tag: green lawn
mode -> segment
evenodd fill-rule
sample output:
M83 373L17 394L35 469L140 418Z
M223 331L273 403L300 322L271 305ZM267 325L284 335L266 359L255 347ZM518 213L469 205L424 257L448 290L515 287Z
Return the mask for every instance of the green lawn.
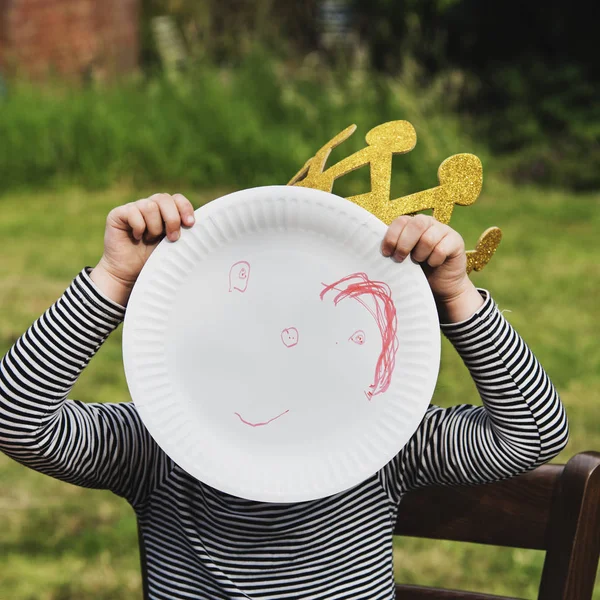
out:
M487 226L498 225L504 230L504 239L496 256L483 272L472 275L476 284L491 290L501 309L533 349L560 391L571 421L571 441L558 460L562 462L580 450L600 448L600 351L597 320L600 277L598 232L600 228L600 194L577 196L555 191L511 187L494 181L485 183L483 197L471 208L456 208L453 224L464 236L468 247L473 247L478 236ZM141 597L135 519L125 502L104 491L83 490L28 471L0 454L0 598L12 600L78 600L85 598L120 600ZM4 353L33 320L56 299L83 266L95 264L101 253L105 216L112 207L151 192L118 188L94 193L74 189L48 193L23 193L0 197L0 353ZM404 539L396 544L396 569L399 580L479 590L534 598L543 558L543 553ZM75 387L71 397L92 401L126 401L128 397L121 361L121 335L119 330L107 341ZM453 350L445 343L435 402L444 405L478 401L475 388ZM195 206L220 194L216 191L197 193L188 191ZM597 583L595 598L600 599L600 587Z

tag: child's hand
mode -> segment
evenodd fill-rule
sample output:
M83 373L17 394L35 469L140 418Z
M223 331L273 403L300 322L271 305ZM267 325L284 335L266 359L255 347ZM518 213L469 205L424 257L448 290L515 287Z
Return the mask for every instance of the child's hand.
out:
M148 198L114 208L107 217L104 241L104 253L99 263L89 275L102 292L114 301L122 305L126 304L134 284L145 263L158 244L166 235L170 241L175 242L180 236L181 225L190 226L194 224L194 210L191 204L183 195L156 194Z
M382 244L382 253L400 262L410 254L413 260L421 264L435 298L442 322L458 322L471 316L483 303L483 299L471 282L466 272L466 253L463 239L455 230L429 216L419 214L413 217L407 216L398 217L389 227Z

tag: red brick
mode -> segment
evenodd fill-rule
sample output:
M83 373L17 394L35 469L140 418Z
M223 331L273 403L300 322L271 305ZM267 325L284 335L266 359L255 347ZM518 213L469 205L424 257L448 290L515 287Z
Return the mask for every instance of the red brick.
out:
M69 77L80 76L93 66L103 71L107 75L125 72L137 67L139 48L139 17L141 0L105 0L101 2L94 0L11 0L7 3L0 0L0 65L14 62L18 69L35 77L50 73L59 73Z

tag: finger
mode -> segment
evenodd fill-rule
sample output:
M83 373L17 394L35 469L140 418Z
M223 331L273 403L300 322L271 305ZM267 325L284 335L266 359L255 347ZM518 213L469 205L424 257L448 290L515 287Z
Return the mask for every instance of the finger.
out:
M411 219L409 216L401 216L393 221L391 225L388 228L382 242L381 251L384 256L392 256L395 250L398 239L402 231Z
M402 231L396 244L396 249L394 253L393 258L401 263L411 252L425 231L435 224L434 218L423 215L417 215L409 220L410 221Z
M139 208L133 203L128 205L127 206L127 210L125 214L124 221L130 229L134 239L141 240L146 228L146 223Z
M460 255L464 250L464 243L461 237L450 229L438 243L432 251L427 260L427 263L433 268L437 268L446 262L449 258L453 258Z
M165 225L166 233L167 236L170 241L175 241L179 238L180 234L181 218L178 209L172 196L168 194L157 194L150 197L159 207L162 219Z
M179 211L182 223L187 226L192 226L195 222L194 208L191 203L186 197L181 194L174 194L173 198L177 207Z
M435 223L425 230L418 240L411 253L412 259L420 263L425 262L428 258L435 247L448 232L447 227L440 223Z
M144 218L149 236L154 237L159 237L163 235L164 231L164 226L160 210L158 205L154 200L148 199L142 199L135 203Z

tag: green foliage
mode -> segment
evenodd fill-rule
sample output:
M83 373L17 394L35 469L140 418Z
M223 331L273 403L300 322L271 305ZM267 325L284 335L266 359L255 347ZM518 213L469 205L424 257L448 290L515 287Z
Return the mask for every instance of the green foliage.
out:
M139 186L158 185L169 189L210 186L242 187L286 183L315 151L351 122L359 124L359 132L339 150L344 154L364 146L364 135L369 127L391 119L409 119L415 126L420 140L415 151L402 158L399 170L414 187L436 185L435 173L441 161L451 154L474 149L461 132L456 120L442 106L442 91L434 87L416 94L409 79L399 80L364 73L334 72L315 65L290 73L263 53L255 52L236 68L220 69L205 64L176 77L123 82L115 87L78 89L56 85L44 89L16 82L0 108L0 180L3 191L20 187L43 188L68 183L97 189L122 180Z
M596 101L599 89L582 65L567 64L559 68L534 61L522 61L521 65L500 67L493 73L497 88L480 88L475 97L477 102L487 107L487 113L475 121L476 129L498 157L503 169L516 181L540 181L550 185L580 189L596 189L600 183L600 104ZM507 127L498 127L498 121L506 123Z
M596 189L600 184L600 106L597 100L600 92L600 59L596 47L596 23L589 13L590 5L583 0L572 0L567 11L563 0L547 0L543 3L509 0L493 3L476 0L352 0L363 37L371 52L371 62L376 69L403 74L408 58L422 66L421 82L427 82L450 70L458 70L465 75L458 107L463 118L472 118L471 134L483 140L486 146L492 149L506 173L518 182L533 181L577 189Z
M280 56L284 53L315 49L318 22L316 18L318 0L307 0L284 3L270 0L187 0L144 0L141 20L142 28L142 56L145 69L158 59L155 41L151 34L151 22L154 17L168 15L176 22L185 42L191 60L207 59L214 63L221 64L237 63L250 53L256 44L269 48Z

